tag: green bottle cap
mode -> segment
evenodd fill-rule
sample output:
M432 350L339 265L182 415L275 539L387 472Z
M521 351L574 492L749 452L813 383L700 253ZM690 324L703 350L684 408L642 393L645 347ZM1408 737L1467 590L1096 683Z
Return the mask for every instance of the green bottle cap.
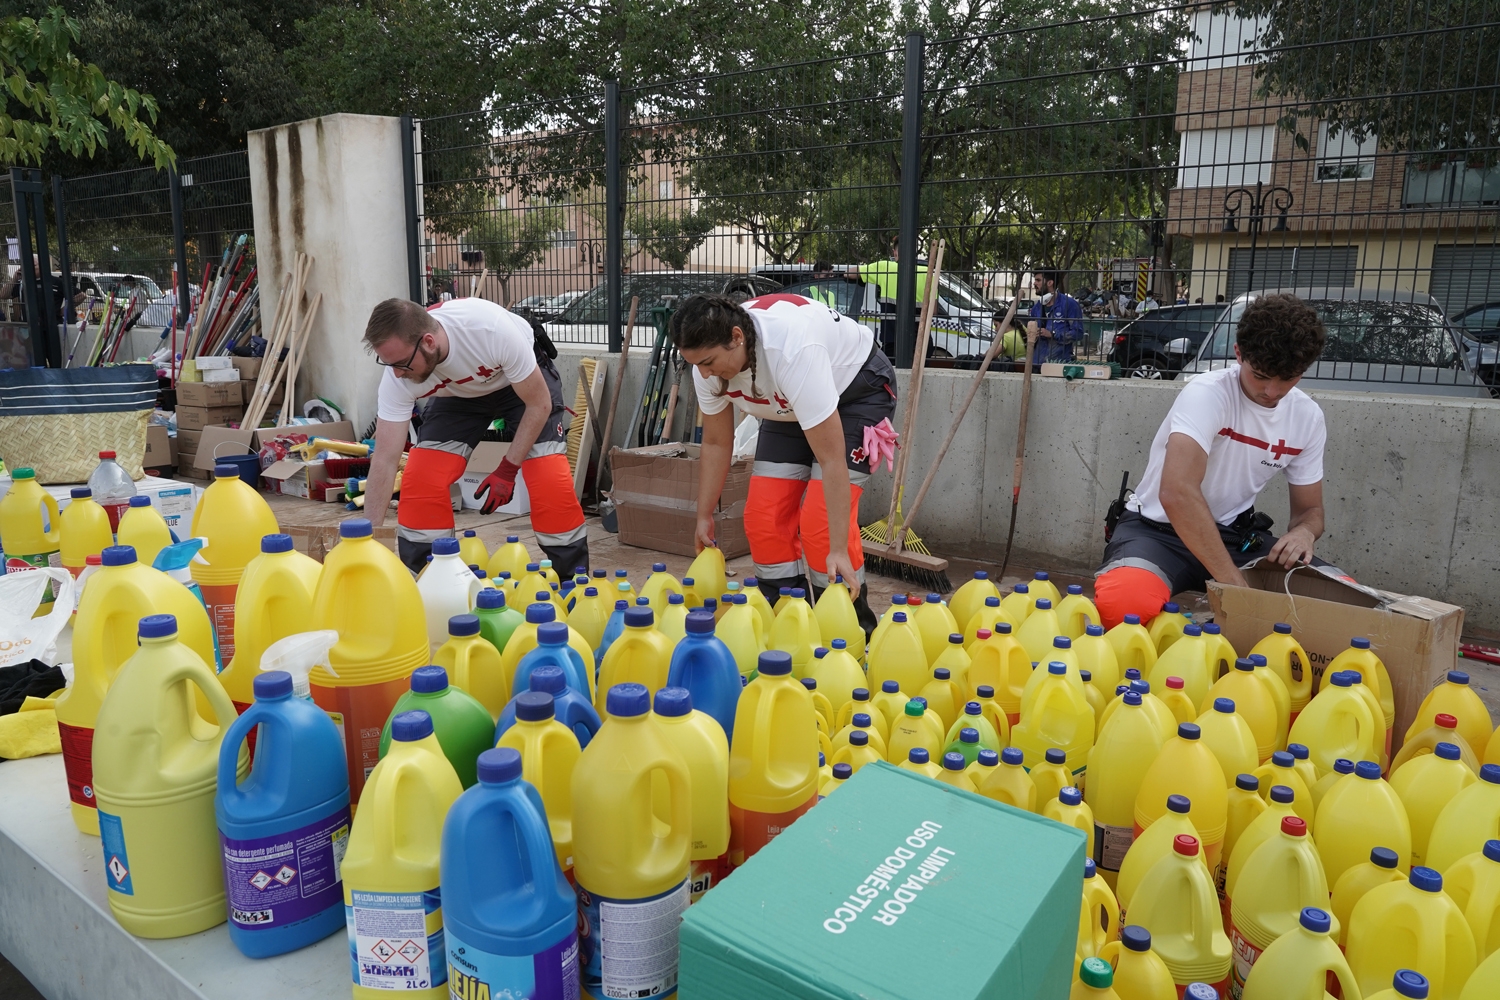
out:
M1083 984L1095 988L1108 988L1112 986L1113 978L1113 970L1111 965L1105 960L1096 957L1084 958L1081 964L1079 979Z
M922 717L925 713L925 708L922 703L916 700L911 700L906 703L904 711L906 716L915 717Z
M35 479L35 470L29 467L23 467L12 470L12 480Z

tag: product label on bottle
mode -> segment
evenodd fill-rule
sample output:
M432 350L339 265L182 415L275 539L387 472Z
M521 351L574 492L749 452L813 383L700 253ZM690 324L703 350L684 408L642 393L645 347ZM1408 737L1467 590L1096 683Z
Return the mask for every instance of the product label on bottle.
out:
M1126 853L1134 841L1135 835L1133 826L1114 826L1095 822L1095 838L1094 859L1098 869L1116 872L1120 870Z
M446 935L450 1000L580 1000L579 952L577 930L569 930L565 939L537 954L513 956L488 953L467 944L450 931Z
M716 858L691 861L689 876L690 903L696 903L710 889L716 885L730 873L728 852Z
M204 585L200 584L199 588L215 634L220 664L228 664L232 659L235 651L234 638L234 608L238 585Z
M130 868L121 819L100 809L98 815L107 885L109 890L126 895L134 895Z
M350 946L353 984L365 988L395 990L419 990L441 985L448 980L439 889L435 887L427 892L397 893L351 891L352 904L345 907Z
M283 927L315 915L343 902L340 870L350 830L350 811L346 805L318 821L280 835L242 840L221 835L230 920L242 928Z
M94 728L78 727L59 722L58 729L70 799L75 804L89 808L97 808L92 785L92 744L94 736Z
M686 880L659 896L630 900L613 899L593 894L581 885L577 888L581 910L580 966L583 984L592 996L610 998L660 997L675 994L678 975L678 935L681 916L689 904L689 885Z
M357 802L367 779L379 761L379 747L381 731L400 696L410 689L409 678L399 678L386 682L347 687L326 687L312 683L311 690L314 702L333 719L344 741L349 772L351 800Z
M1252 968L1262 954L1262 950L1256 946L1241 934L1238 928L1232 928L1230 935L1233 951L1232 973L1229 990L1229 995L1235 1000L1241 1000L1244 991L1244 987Z
M19 555L4 553L3 557L4 573L10 574L43 568L51 566L51 554ZM50 605L55 598L50 581L44 589L41 599L42 605Z
M729 856L731 869L740 866L816 804L818 798L814 792L803 805L784 813L769 814L740 809L731 803L729 808L731 829Z

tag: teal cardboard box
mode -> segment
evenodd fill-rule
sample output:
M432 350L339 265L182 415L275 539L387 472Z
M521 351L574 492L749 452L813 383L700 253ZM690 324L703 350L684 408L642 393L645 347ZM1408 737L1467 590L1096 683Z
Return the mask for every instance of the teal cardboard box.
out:
M688 910L680 934L680 991L684 1000L770 1000L776 998L884 1000L1066 1000L1078 930L1086 837L1082 832L883 763L869 764Z

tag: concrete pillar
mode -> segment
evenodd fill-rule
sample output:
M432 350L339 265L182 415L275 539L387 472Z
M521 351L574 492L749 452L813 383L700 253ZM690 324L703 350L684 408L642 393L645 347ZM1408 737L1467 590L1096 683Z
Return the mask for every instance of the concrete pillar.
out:
M371 307L385 298L407 295L408 274L399 119L394 117L337 114L251 132L248 138L255 239L263 315L269 326L283 285L299 250L315 258L307 282L307 300L322 292L323 299L300 370L296 406L316 395L334 402L361 433L375 416L375 393L381 372L360 342Z

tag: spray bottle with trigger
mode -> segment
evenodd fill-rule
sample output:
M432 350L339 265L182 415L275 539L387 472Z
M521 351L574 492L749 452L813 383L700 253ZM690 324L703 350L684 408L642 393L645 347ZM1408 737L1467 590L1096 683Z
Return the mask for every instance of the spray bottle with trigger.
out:
M316 630L287 636L271 644L262 655L259 666L260 671L286 671L291 675L293 683L293 696L311 702L310 673L314 667L320 666L334 677L338 676L330 664L330 649L339 642L339 632L335 630ZM339 728L342 737L342 724Z
M190 565L196 558L205 563L198 554L207 544L207 538L195 537L164 547L153 562L153 568L165 573L174 580L184 585L204 606L212 622L212 612L208 612L206 602L200 588L191 575ZM215 673L222 672L225 666L220 649L217 628L213 628L215 664Z

